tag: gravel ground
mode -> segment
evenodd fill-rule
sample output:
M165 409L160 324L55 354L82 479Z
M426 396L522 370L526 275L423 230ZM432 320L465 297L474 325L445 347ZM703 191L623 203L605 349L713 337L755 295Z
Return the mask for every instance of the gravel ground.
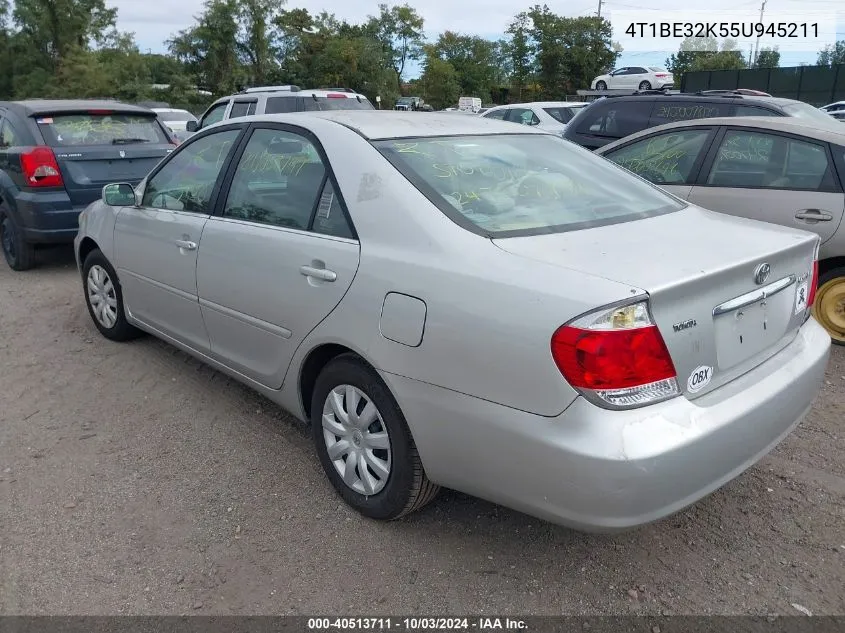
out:
M381 524L364 519L342 504L323 475L303 429L273 404L152 337L121 345L101 338L88 318L70 250L49 251L38 269L19 275L0 265L0 570L0 614L496 614L799 614L795 604L817 614L845 614L845 348L834 349L825 385L809 417L782 445L750 471L687 511L632 533L614 536L582 535L458 493L445 492L427 509L400 522Z

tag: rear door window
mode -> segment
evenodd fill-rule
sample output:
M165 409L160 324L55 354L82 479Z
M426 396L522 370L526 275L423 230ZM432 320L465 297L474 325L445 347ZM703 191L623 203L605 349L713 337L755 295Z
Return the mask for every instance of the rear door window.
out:
M584 120L579 129L579 133L614 138L622 138L648 127L649 119L654 101L629 100L605 103L597 107L590 108L585 114Z
M720 146L707 181L709 185L727 187L785 189L824 191L833 189L832 172L824 145L762 132L753 132L745 130L728 130Z
M532 126L540 124L540 120L532 110L525 108L512 108L507 111L507 120L511 122Z
M229 116L229 118L237 118L254 114L256 106L256 101L237 101L233 103Z
M69 114L42 114L34 117L46 143L53 147L65 147L98 145L153 144L168 144L169 140L154 114L116 113L101 113L86 112Z
M661 101L655 103L648 126L652 127L672 122L708 118L730 116L733 106L729 103L684 101Z

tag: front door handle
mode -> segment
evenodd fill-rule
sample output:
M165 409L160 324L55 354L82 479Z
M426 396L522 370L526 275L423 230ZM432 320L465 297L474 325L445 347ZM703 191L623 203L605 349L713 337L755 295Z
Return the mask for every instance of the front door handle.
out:
M329 282L334 282L337 278L336 272L325 268L318 268L305 265L300 267L301 274L305 276Z
M196 250L197 246L196 242L185 240L176 240L176 244L180 249L189 250Z
M830 221L834 218L831 214L823 212L817 209L808 209L806 210L797 212L794 217L800 220L815 222L822 221Z

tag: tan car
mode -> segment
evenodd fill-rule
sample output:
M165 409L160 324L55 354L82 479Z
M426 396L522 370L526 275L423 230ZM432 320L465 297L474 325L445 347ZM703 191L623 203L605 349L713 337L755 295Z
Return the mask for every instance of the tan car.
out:
M599 148L596 152L691 203L715 211L812 231L821 237L819 288L813 308L814 315L830 334L835 343L845 346L845 228L842 223L845 200L845 125L841 131L794 118L758 117L733 117L685 121L651 128Z

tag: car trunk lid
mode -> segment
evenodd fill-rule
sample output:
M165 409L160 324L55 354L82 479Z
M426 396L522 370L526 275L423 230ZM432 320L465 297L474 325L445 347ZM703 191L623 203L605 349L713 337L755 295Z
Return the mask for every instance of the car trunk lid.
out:
M813 234L689 207L682 211L652 218L584 230L528 237L497 239L493 242L505 251L631 285L631 296L648 293L652 314L669 350L678 373L679 386L689 398L696 398L754 368L793 340L806 315L813 265L820 240Z
M62 112L51 114L40 114L34 117L46 144L52 148L71 202L75 206L86 206L100 197L102 186L115 182L128 182L134 185L141 181L174 147L153 113L96 110L98 111Z

